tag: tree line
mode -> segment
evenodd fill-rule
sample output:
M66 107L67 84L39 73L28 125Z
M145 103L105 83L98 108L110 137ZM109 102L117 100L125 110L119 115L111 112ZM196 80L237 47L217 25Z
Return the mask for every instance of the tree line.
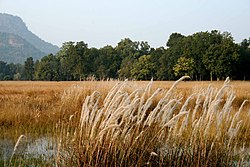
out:
M155 80L175 80L181 76L188 75L194 80L215 80L224 79L228 76L236 80L250 80L250 39L245 39L239 44L235 43L231 34L227 32L222 32L215 30L212 31L200 32L185 36L179 33L172 33L169 38L165 47L153 48L145 41L133 41L128 38L123 39L114 47L108 45L99 49L93 47L89 49L88 44L82 41L78 42L65 42L57 54L50 54L34 62L32 57L27 58L24 64L8 64L0 60L0 80L30 80L61 81L86 80L93 77L98 80L114 79L149 80L152 78Z

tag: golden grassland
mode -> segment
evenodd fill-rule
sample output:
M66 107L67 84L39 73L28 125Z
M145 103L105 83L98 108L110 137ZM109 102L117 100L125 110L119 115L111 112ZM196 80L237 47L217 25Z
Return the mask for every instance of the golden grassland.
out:
M43 136L53 136L57 142L59 152L67 152L66 156L58 153L53 163L63 166L149 166L187 166L191 165L200 166L222 166L234 163L239 166L249 162L250 128L249 118L250 102L244 100L250 100L250 82L244 81L233 81L224 85L224 82L194 81L183 81L171 89L175 82L169 81L155 81L149 85L149 81L130 81L126 82L108 81L54 82L26 81L1 81L0 86L0 138L16 141L22 135L32 138Z

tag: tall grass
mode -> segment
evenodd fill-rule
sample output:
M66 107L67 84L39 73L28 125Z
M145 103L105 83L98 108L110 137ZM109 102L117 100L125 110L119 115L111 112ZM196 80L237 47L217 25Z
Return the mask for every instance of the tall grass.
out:
M0 153L0 166L30 166L108 166L248 166L250 162L250 136L250 126L249 117L250 99L249 82L243 82L235 81L230 84L228 79L224 82L182 82L185 77L174 83L157 81L145 82L137 82L131 81L119 82L115 81L89 82L0 82L0 141L12 141L12 153L9 160L1 161L2 151ZM46 140L47 135L55 146L48 149L58 152L54 155L54 161L25 156L19 153L31 142L41 138ZM25 138L19 139L24 134Z
M228 78L224 83L222 87L218 89L209 86L205 89L201 89L191 94L184 98L176 93L176 88L180 82L189 77L183 77L177 81L166 91L162 89L157 89L152 92L152 81L144 88L135 89L133 92L127 90L129 83L126 82L118 83L110 90L103 100L100 92L95 91L89 96L87 96L82 106L81 112L71 115L68 121L61 126L60 133L58 140L60 147L57 159L57 163L63 166L222 166L245 165L250 163L249 151L250 137L249 139L250 129L250 111L243 110L244 106L249 101L244 101L241 106L237 110L232 107L235 96L232 86L230 86Z

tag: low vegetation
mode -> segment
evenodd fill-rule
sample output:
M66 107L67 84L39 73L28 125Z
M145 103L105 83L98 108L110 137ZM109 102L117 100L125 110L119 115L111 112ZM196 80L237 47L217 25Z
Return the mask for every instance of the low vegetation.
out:
M186 76L175 82L163 82L158 81L144 82L126 81L122 82L114 81L62 82L0 82L0 117L1 141L6 140L13 142L11 156L4 158L4 153L0 152L2 164L6 166L31 164L49 166L169 166L247 166L250 162L249 146L250 142L249 136L250 132L250 111L249 93L250 82L236 82L229 83L229 79L224 82L197 82L189 81L181 82ZM32 139L37 139L50 136L53 140L55 153L49 159L23 155L18 152L22 144L26 143Z

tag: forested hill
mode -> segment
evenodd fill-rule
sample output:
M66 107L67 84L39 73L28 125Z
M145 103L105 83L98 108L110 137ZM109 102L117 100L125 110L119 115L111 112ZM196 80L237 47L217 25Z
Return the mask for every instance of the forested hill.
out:
M29 57L33 57L35 59L33 60L39 59L47 54L40 51L40 50L36 48L25 40L17 35L8 33L0 32L0 60L10 63L24 63L27 58Z
M59 47L51 44L41 39L30 31L29 31L27 27L23 21L20 17L14 16L8 14L4 14L0 13L0 32L4 32L18 35L19 36L24 39L42 52L46 53L47 54L53 53L53 54L59 51Z

